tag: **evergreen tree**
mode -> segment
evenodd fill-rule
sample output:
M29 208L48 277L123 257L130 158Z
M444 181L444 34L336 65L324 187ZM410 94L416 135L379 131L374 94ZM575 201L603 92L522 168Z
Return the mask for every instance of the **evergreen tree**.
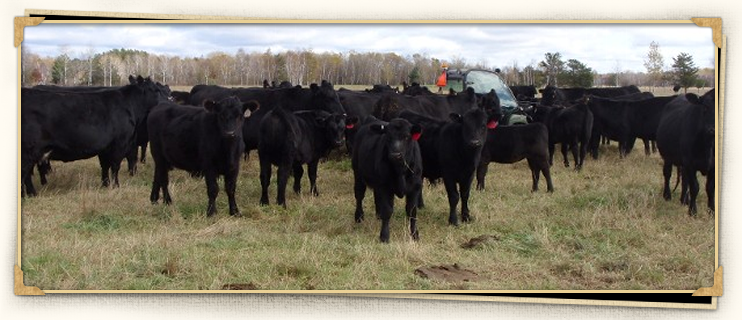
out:
M408 75L408 80L409 78L410 83L420 83L420 79L421 77L419 68L416 66L414 66Z
M687 53L680 53L677 57L673 58L672 73L674 83L681 86L684 90L684 93L687 93L687 88L695 86L698 75L699 68L695 66L695 64L691 55Z
M564 86L581 87L592 87L594 79L593 70L581 62L575 59L569 59L566 64L567 70L558 77Z

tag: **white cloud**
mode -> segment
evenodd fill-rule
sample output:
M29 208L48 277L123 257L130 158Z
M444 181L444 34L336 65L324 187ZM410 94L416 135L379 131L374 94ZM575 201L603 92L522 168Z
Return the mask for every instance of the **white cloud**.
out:
M564 59L577 59L601 73L613 71L618 63L623 70L644 71L643 63L651 41L658 41L667 67L681 51L692 55L699 67L712 67L714 52L710 28L701 28L691 24L552 24L338 24L113 24L46 24L26 29L25 45L32 51L44 55L58 55L60 46L65 45L74 53L81 53L92 46L99 52L115 48L130 48L161 54L192 56L205 56L214 51L235 52L240 48L255 52L311 49L316 52L334 51L339 52L358 51L394 52L403 56L419 53L446 60L456 56L465 58L469 62L485 62L494 67L502 67L517 62L520 67L541 61L546 52L560 52Z

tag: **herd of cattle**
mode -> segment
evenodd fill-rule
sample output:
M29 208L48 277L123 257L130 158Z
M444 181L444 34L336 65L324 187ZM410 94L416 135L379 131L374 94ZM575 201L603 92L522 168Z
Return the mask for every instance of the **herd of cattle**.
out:
M234 195L241 159L256 149L260 160L261 205L269 204L268 190L273 166L277 166L277 204L286 206L285 190L290 174L294 177L293 191L299 193L306 163L310 182L310 194L319 195L316 182L319 161L334 149L345 146L351 155L356 203L355 222L365 219L362 204L368 186L373 190L376 215L382 222L380 241L389 242L389 224L395 197L404 198L411 236L417 240L416 213L424 204L421 191L424 177L433 183L442 180L449 199L449 224L458 225L457 206L461 201L460 220L470 221L468 201L474 177L482 190L489 162L512 163L526 159L532 172L532 190L536 192L541 174L545 177L548 192L553 191L550 169L556 143L560 144L565 166L569 167L568 152L573 152L575 170L581 169L588 152L596 159L601 139L617 140L621 157L631 151L635 138L644 140L646 153L654 141L663 159L664 197L670 199L670 176L675 165L682 179L681 202L689 206L689 213L694 216L699 188L696 171L705 175L709 209L714 211L715 119L714 89L700 97L690 94L658 98L633 86L612 88L559 88L548 86L541 90L541 99L536 99L536 87L510 87L524 106L518 109L530 120L528 124L508 125L495 90L482 95L470 89L435 95L422 86L405 84L402 91L382 84L364 91L337 90L327 81L305 87L264 82L263 88L228 88L212 85L195 85L190 92L170 91L169 87L146 78L131 76L130 84L120 87L72 87L38 86L21 90L21 191L30 196L37 194L31 178L36 167L44 184L50 160L71 161L98 156L103 186L118 185L118 173L123 159L127 159L130 174L136 174L137 161L144 162L148 142L155 165L150 201L155 204L161 196L166 204L173 202L168 189L168 172L176 167L206 180L208 199L207 216L216 214L217 176L223 176L231 216L240 214Z

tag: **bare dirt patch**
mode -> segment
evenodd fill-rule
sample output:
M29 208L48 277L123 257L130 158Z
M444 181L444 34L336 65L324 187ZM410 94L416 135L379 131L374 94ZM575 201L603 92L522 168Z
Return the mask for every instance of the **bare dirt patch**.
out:
M462 248L469 249L474 248L485 243L495 241L499 241L500 237L496 235L483 235L471 239L467 242L461 245Z
M225 284L222 288L222 290L258 290L257 286L251 282L252 283L232 284Z
M449 282L467 282L476 281L478 277L478 274L471 270L463 269L457 264L447 265L428 267L422 267L415 270L415 274L424 278L444 281Z

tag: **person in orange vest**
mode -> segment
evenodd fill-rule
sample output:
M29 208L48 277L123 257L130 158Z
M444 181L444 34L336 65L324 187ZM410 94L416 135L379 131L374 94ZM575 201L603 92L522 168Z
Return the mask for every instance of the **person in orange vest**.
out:
M439 75L436 82L436 86L438 86L438 93L441 93L444 87L446 86L447 82L447 75L448 65L444 63L442 66L443 70L441 74L442 75Z

